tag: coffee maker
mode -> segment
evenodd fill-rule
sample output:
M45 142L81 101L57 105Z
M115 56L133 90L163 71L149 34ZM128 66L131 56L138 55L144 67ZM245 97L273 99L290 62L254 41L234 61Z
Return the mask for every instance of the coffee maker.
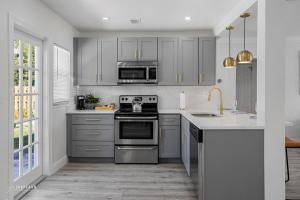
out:
M79 110L84 110L85 108L84 104L85 100L85 96L81 95L80 95L76 97L76 109Z

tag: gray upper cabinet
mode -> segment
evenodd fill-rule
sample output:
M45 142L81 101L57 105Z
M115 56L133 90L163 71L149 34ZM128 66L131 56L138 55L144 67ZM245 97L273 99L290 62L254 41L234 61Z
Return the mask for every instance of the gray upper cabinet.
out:
M138 52L138 42L137 38L118 38L118 61L130 61L137 60Z
M179 85L198 85L198 38L196 37L191 37L187 38L180 38L179 41L179 50L178 63L179 61L178 68L178 77L177 79L179 83Z
M169 37L166 37L162 38L158 38L158 63L159 61L158 77L159 85L176 85L177 83L176 79L177 75L177 70L178 44L178 38L176 37L171 38L173 37L167 38Z
M118 38L118 61L135 61L139 60L142 61L157 60L157 38L155 37L141 38L131 37L127 37L129 38Z
M157 38L155 37L151 37L147 38L138 38L138 60L145 61L150 61L157 60Z
M115 39L103 39L100 41L99 39L98 43L98 47L102 47L101 48L98 53L99 53L98 57L102 59L99 59L99 66L98 70L99 79L98 77L99 82L98 85L117 85L117 65L116 67L117 59L117 40Z
M199 85L207 86L211 85L215 85L216 81L216 41L215 37L200 37L199 40Z
M76 38L74 43L75 45L75 68L76 66L75 74L78 86L79 85L116 85L117 83L116 76L117 78L117 69L116 65L117 61L117 39L106 39L100 40L93 38Z
M98 50L98 46L97 39L91 38L78 38L76 48L77 46L77 61L76 65L77 67L77 81L78 85L97 85L98 77L98 55L97 57Z

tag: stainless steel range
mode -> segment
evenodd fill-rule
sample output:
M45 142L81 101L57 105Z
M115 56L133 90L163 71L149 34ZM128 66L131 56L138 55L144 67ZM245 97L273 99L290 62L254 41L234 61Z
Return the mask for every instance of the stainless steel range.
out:
M149 95L137 96L130 95L126 96L119 96L120 105L120 109L115 112L115 163L158 163L158 109L157 111L158 97L155 95Z

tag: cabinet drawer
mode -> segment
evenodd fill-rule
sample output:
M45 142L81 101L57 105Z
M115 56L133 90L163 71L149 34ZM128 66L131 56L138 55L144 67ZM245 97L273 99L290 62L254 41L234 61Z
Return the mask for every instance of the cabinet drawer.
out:
M72 157L114 157L114 143L112 142L89 142L73 141L72 144Z
M72 140L89 141L94 141L113 142L114 140L114 129L113 125L72 125Z
M180 115L160 115L159 118L159 123L160 125L175 126L180 126Z
M113 125L114 123L113 115L72 115L72 124L85 124L108 125Z

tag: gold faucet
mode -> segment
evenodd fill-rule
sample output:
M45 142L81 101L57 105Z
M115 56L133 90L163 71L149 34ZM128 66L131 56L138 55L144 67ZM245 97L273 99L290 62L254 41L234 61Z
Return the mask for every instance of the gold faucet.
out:
M224 108L223 97L223 93L221 89L215 85L216 86L214 86L209 90L208 97L208 101L211 101L212 92L215 90L219 91L220 99L220 105L219 107L220 111L220 115L223 116L224 114Z

